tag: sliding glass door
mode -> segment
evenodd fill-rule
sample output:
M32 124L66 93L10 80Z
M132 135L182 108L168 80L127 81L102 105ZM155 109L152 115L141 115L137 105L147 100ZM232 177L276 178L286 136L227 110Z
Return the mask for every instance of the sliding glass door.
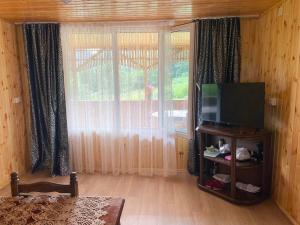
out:
M130 27L102 26L97 24L87 25L76 25L62 25L62 42L63 46L68 125L69 136L73 167L78 171L94 172L99 171L104 173L111 172L115 174L124 173L136 173L149 175L158 174L176 174L175 129L186 132L189 72L189 31L171 33L169 27L158 25Z

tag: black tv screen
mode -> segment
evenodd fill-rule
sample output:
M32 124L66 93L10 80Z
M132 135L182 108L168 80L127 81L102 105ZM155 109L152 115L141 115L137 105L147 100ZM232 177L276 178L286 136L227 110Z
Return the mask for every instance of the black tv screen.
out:
M202 98L201 117L202 121L208 121L222 124L233 125L252 128L264 128L264 107L265 91L265 87L264 83L241 83L235 84L229 83L231 84L203 84L201 88L202 90Z

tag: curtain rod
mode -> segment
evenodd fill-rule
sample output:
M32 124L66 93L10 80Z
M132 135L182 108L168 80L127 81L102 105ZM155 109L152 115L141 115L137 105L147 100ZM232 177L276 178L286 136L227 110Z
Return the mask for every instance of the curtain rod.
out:
M39 24L52 23L56 24L69 23L97 23L101 24L108 23L140 23L159 22L168 22L175 23L175 20L173 19L169 19L171 20L126 20L118 21L114 20L98 21L60 21L62 22L54 21L43 21L25 22L15 22L15 24Z
M252 15L240 15L224 16L217 16L205 17L201 17L192 19L192 20L207 19L215 19L228 18L232 18L236 17L243 18L259 18L259 15L258 14L254 14Z
M187 22L176 25L174 27L186 25L191 23L197 20L213 19L230 18L238 17L241 18L259 18L259 15L255 14L256 15L245 15L229 16L224 16L208 17L201 17L188 20L184 19L178 20L176 21L187 21Z
M56 24L63 23L120 23L118 22L127 23L133 23L152 22L171 22L175 23L177 21L187 21L186 23L180 24L181 25L189 24L190 23L196 20L205 19L213 19L230 18L234 17L247 18L259 18L259 16L258 14L254 14L252 15L243 15L223 16L217 16L205 17L201 17L190 19L186 19L182 18L180 19L160 20L134 20L114 21L113 20L107 21L64 21L60 22L54 21L44 21L24 22L16 22L14 23L18 25L21 24L41 24L52 23ZM179 26L180 25L175 25L175 26Z
M59 22L54 22L48 21L50 22L40 21L37 21L33 22L15 22L14 24L18 25L27 24L49 24L47 23L54 24L59 24Z

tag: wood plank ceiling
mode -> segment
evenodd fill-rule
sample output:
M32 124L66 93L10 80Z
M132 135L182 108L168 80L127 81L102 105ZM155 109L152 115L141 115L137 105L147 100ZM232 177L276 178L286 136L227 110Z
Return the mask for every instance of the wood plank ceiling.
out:
M267 9L279 1L277 0L0 0L0 18L15 22L50 21L54 22L71 21L79 21L83 22L102 21L159 20L168 20L172 19L183 20L189 20L195 18L205 17L228 16L251 15L255 16L260 14Z

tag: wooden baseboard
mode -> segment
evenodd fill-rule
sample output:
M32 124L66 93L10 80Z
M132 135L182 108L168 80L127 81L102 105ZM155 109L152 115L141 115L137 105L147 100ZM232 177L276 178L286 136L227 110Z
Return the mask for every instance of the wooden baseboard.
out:
M294 218L292 218L290 214L282 207L280 205L277 201L274 200L275 203L284 214L290 221L290 223L291 221L293 225L300 225Z

